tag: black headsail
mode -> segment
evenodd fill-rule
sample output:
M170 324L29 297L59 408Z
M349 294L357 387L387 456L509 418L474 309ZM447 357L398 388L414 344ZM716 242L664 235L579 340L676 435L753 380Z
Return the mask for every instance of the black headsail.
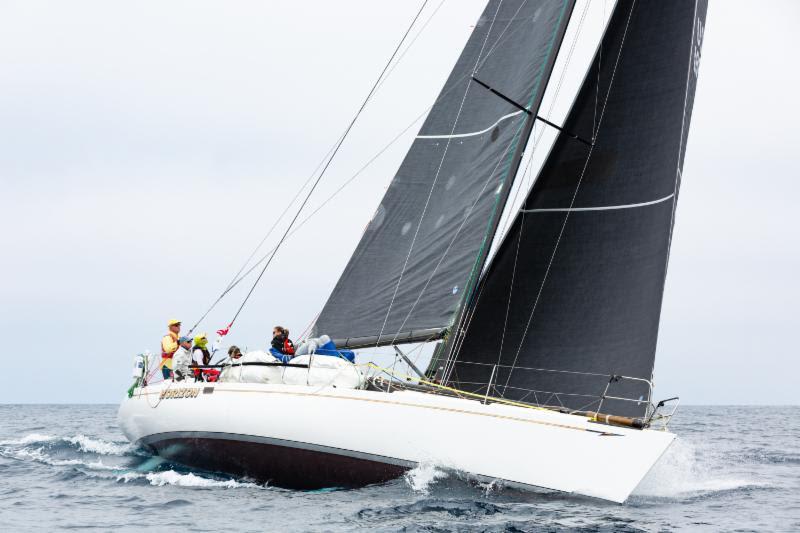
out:
M427 340L440 336L451 326L465 299L475 286L529 134L574 5L574 0L491 0L484 11L458 61L316 323L313 333L330 335L341 346L351 347ZM485 84L533 113L526 112L486 88Z
M645 415L655 355L659 319L676 204L694 96L707 1L619 0L594 60L563 127L595 145L588 146L562 133L557 139L531 191L474 296L446 371L450 381L466 389L486 391L486 383L492 382L491 393L514 399L584 410L596 410L626 416ZM622 401L611 397L641 399L642 403ZM624 376L646 380L616 379L608 376Z

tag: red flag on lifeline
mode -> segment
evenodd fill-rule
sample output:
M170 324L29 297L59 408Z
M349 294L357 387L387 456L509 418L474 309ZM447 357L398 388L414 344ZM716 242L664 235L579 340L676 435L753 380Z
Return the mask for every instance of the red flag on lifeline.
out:
M232 324L229 324L226 328L218 330L216 331L217 335L221 337L227 335L229 331Z

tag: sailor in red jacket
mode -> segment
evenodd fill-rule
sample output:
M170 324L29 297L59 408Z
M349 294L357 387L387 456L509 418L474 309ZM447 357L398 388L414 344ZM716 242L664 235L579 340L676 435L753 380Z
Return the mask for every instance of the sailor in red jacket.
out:
M272 348L284 355L293 356L295 353L295 348L293 343L289 338L289 331L281 326L275 326L273 329L273 338L271 344Z

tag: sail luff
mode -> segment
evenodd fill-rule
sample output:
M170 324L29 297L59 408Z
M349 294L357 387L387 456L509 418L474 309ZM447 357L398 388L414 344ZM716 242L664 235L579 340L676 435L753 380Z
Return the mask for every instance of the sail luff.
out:
M477 301L484 286L488 274L487 265L484 265L483 276L477 281L470 304L463 310L458 329L452 333L452 338L448 338L447 348L437 351L430 361L426 372L432 376L439 370L448 380L452 369L452 365L457 357L474 313ZM593 56L595 60L601 52L605 37L610 25L611 18L610 16L601 38L597 45ZM593 75L594 61L589 66L584 74L580 87L585 87L590 81L589 77ZM505 245L507 241L514 238L510 229L503 236L497 247L498 252ZM569 117L580 96L580 89L569 106L566 116ZM549 160L557 145L555 142L544 159L545 162ZM556 128L559 135L566 135L564 127ZM526 212L523 204L519 209L516 216ZM582 140L590 148L592 143ZM578 139L573 133L568 135L572 137ZM551 122L546 121L549 125L554 126ZM532 188L527 194L532 194ZM592 140L595 133L592 132Z
M599 410L625 416L642 416L648 408L669 245L695 87L706 2L618 1L598 54L565 122L564 129L595 141L590 149L563 134L559 135L531 190L486 273L451 374L454 384L487 384L492 366L497 365L494 386L504 397L580 409ZM601 95L598 109L596 95Z
M443 376L449 376L452 364L457 356L473 315L477 302L484 287L490 264L499 250L505 246L507 241L513 238L511 230L504 232L501 241L497 242L495 256L487 257L482 275L476 284L470 304L463 310L458 323L458 327L455 331L449 332L455 338L449 339L446 348L442 345L434 354L429 362L426 373L432 376L440 372ZM595 58L601 49L605 34L608 29L608 23L604 29L603 34L595 49L593 56ZM590 64L583 77L580 87L584 86L592 72L592 65ZM570 104L567 113L568 117L580 94L575 94L573 100ZM543 161L548 160L556 145L552 144ZM559 135L564 133L564 127L557 127ZM542 120L547 124L556 127L552 123ZM518 214L523 211L521 206Z
M461 303L453 321L455 328L451 331L443 348L440 353L449 357L459 337L460 326L475 294L480 281L480 273L484 270L491 247L491 242L495 237L502 217L503 209L507 202L521 165L523 157L532 133L536 118L536 114L550 79L556 59L563 43L563 39L574 8L574 1L569 4L565 3L558 24L561 29L553 35L548 56L548 63L543 65L536 85L525 107L528 111L520 136L509 162L509 171L507 175L511 178L507 184L503 182L504 194L497 197L489 224L474 265ZM538 94L538 102L534 102ZM538 92L539 87L545 88ZM559 41L556 46L556 37Z
M506 182L526 130L527 116L469 79L476 69L480 75L514 100L524 102L536 113L555 58L554 43L560 43L574 0L490 0L454 69L314 327L314 334L327 334L336 339L396 336L397 340L415 337L408 332L451 327L467 296L472 292L499 215L497 206L505 202L509 188Z

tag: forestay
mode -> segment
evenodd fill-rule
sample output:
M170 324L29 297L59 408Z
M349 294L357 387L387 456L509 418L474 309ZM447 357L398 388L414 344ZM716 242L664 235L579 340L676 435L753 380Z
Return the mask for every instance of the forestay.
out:
M621 375L651 381L668 256L695 89L707 1L618 1L600 48L564 125L565 130L594 141L593 148L561 134L556 141L522 209L489 268L466 319L466 335L455 342L457 363L449 365L450 381L468 390L493 381L492 394L539 403L608 412L628 416L644 416L650 393L648 382L625 379L610 382L608 375ZM603 395L643 400L639 403L597 398Z
M491 0L486 7L453 70L318 319L313 334L329 334L340 347L419 341L439 337L452 323L465 298L474 287L513 179L533 118L472 80L472 75L536 113L575 1Z

